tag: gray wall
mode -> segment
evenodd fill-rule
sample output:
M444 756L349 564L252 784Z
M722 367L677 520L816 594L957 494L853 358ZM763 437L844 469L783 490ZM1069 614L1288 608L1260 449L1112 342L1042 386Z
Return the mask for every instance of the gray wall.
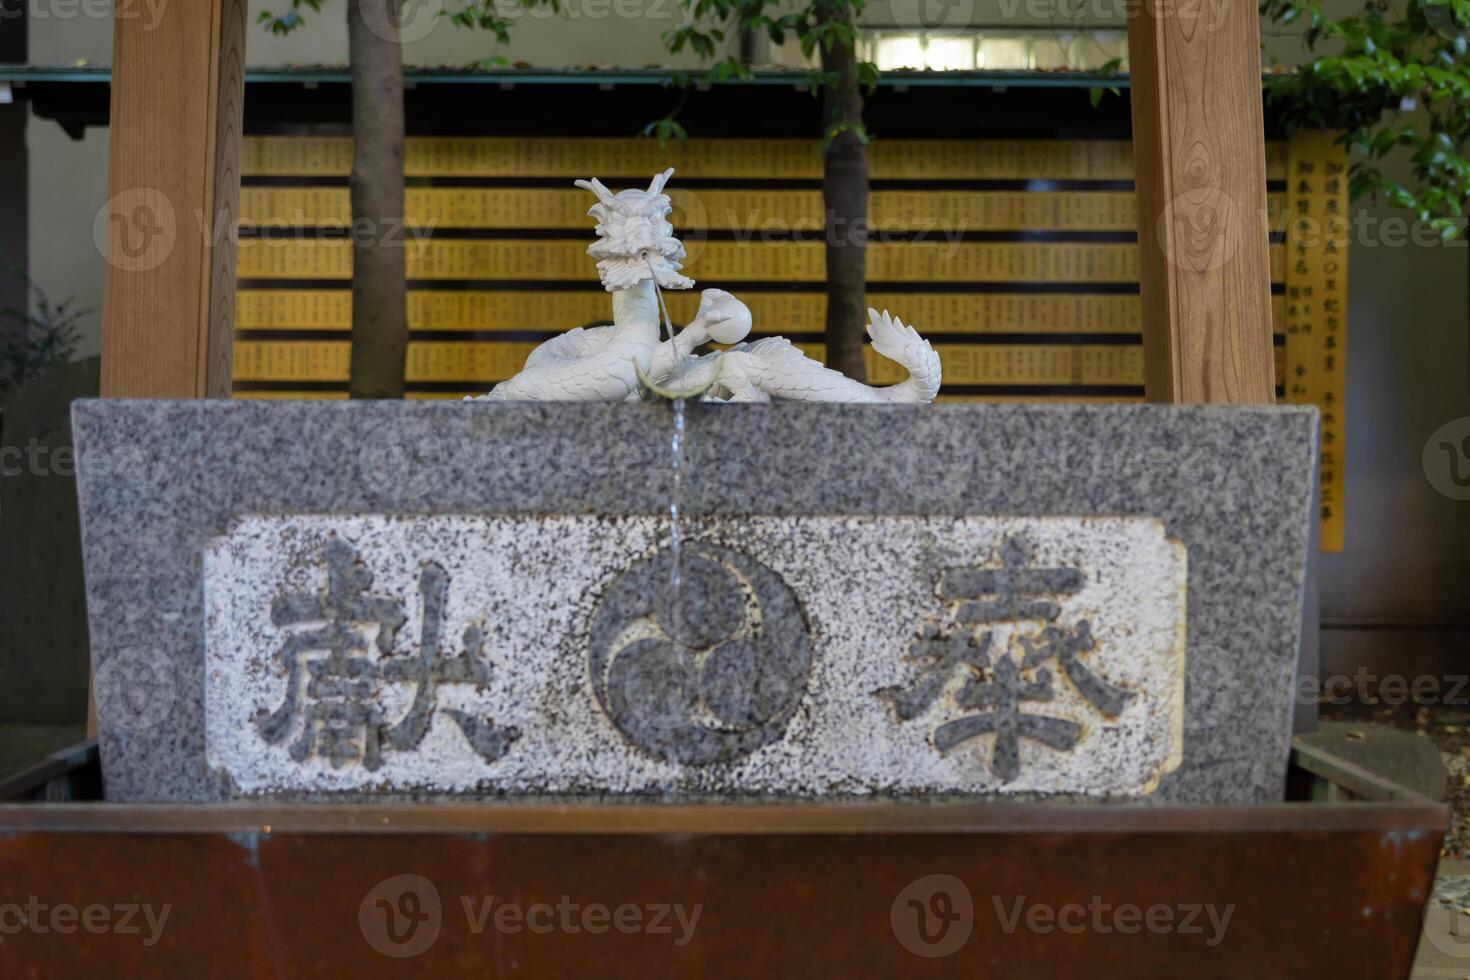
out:
M28 113L25 104L0 105L0 173L5 176L0 182L0 309L25 309L28 303L24 283L10 273L11 266L23 269L27 267L28 164L29 160L26 143Z
M1470 634L1470 502L1452 500L1437 492L1426 477L1420 459L1426 440L1446 421L1470 415L1470 309L1466 309L1470 250L1463 239L1450 246L1426 247L1402 240L1403 213L1382 205L1360 209L1361 222L1351 244L1349 281L1346 551L1322 557L1323 670L1350 674L1362 666L1374 673L1466 673Z
M25 309L28 302L27 292L23 283L8 271L11 266L27 268L28 154L25 143L27 108L23 103L0 104L0 173L6 178L0 181L0 309ZM25 0L0 0L0 63L24 63L27 59L27 35L22 22L18 18Z
M80 308L91 311L82 322L83 338L78 355L85 358L100 353L100 316L104 261L93 239L93 222L106 200L107 172L107 130L89 127L82 141L72 141L56 123L31 115L25 133L30 162L28 243L31 275L55 302L72 296Z

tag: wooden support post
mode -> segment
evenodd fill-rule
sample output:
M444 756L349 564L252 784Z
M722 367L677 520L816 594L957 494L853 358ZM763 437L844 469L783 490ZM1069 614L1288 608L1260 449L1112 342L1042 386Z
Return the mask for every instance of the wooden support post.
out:
M1274 401L1275 387L1258 12L1255 4L1231 0L1139 0L1129 24L1129 51L1147 398L1154 402L1181 403L1267 404Z
M235 286L235 223L239 205L240 148L243 119L246 0L190 0L165 5L155 18L119 4L115 17L110 119L108 200L93 231L106 259L102 321L101 393L104 397L173 398L230 396ZM96 735L95 705L89 698L89 733Z
M102 394L106 397L228 397L230 392L235 275L235 221L238 213L241 128L243 119L246 0L192 0L167 4L157 19L128 14L121 5L115 17L110 123L109 196L96 237L105 239L106 268L102 319Z

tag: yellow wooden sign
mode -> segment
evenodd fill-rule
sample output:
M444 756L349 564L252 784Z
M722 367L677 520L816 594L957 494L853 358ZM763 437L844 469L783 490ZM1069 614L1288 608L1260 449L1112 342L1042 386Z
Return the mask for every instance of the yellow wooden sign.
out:
M1317 405L1321 414L1319 483L1322 551L1340 552L1344 547L1343 490L1345 471L1345 407L1348 241L1349 226L1346 148L1335 143L1336 133L1302 132L1291 138L1287 196L1291 218L1286 237L1287 255L1285 310L1286 346L1285 398L1289 403Z

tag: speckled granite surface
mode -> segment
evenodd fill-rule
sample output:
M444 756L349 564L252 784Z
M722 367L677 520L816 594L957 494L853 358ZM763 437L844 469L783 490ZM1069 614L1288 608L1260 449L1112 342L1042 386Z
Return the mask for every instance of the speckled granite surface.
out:
M706 518L871 515L1156 518L1187 553L1188 582L1185 716L1182 763L1161 780L1150 800L1239 803L1276 798L1286 765L1301 586L1314 461L1314 412L1309 409L1166 408L1142 406L839 406L775 404L692 407L690 414L692 479L686 489L686 512ZM235 784L209 766L206 748L204 553L245 515L461 515L657 516L666 513L670 483L668 408L660 405L479 405L419 403L84 402L74 408L101 743L109 798L122 801L222 799L238 794ZM508 745L467 715L462 734L488 758ZM359 786L336 798L359 798L372 792ZM456 624L446 645L463 648ZM704 786L700 799L727 795Z

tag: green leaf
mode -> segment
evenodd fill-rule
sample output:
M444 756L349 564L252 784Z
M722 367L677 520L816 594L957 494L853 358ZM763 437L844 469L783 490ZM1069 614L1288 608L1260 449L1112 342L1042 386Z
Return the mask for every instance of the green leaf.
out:
M639 134L644 137L656 137L661 147L666 145L670 139L684 140L688 137L687 130L672 116L667 116L649 123Z

